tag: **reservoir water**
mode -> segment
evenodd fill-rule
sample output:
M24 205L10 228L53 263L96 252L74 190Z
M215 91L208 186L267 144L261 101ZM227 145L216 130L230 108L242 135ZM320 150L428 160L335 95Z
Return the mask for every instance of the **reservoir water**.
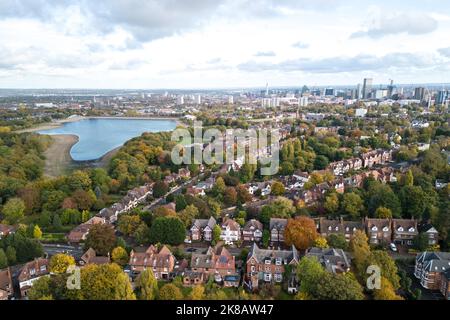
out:
M79 121L64 123L61 127L53 129L38 131L38 133L52 135L67 134L79 136L79 142L72 147L70 152L73 159L77 161L95 160L101 157L108 152L118 147L122 146L125 142L146 132L154 132L171 131L176 128L176 120L122 119L109 119L84 119Z

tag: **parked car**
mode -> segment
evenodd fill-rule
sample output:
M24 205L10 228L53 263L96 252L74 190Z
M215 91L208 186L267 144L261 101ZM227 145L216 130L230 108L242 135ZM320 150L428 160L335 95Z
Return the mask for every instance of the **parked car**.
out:
M395 244L393 243L391 243L390 246L391 251L395 252L399 251L398 250Z

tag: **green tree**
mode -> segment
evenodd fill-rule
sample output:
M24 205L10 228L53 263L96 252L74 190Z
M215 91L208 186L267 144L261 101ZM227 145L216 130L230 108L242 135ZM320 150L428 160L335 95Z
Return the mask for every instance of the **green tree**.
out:
M375 265L379 266L381 270L381 274L391 283L396 291L400 286L400 279L398 275L398 270L396 265L393 259L389 256L387 252L378 250L372 252L369 258L368 265Z
M107 256L111 252L114 247L116 243L116 238L114 229L110 225L104 224L97 224L92 226L86 238L85 245L86 250L90 248L95 249L96 253L103 256Z
M268 247L270 240L270 231L266 230L263 231L262 242L264 247Z
M194 205L190 205L186 207L180 212L179 213L179 217L184 224L186 228L189 228L192 224L193 220L197 218L199 215L199 210Z
M392 211L389 209L384 207L380 207L376 209L375 213L375 217L379 219L388 219L392 218Z
M184 210L187 206L188 205L183 195L176 195L175 197L176 211L178 212Z
M205 298L205 287L201 285L197 285L195 286L194 286L189 296L190 299L193 300L204 300Z
M7 260L9 265L15 265L17 261L16 251L14 247L12 246L8 246L6 249L6 254Z
M176 286L174 284L168 283L161 287L159 291L159 297L158 295L159 300L181 300L183 299L183 295L181 290Z
M22 220L24 216L25 206L25 204L23 200L19 198L10 198L6 203L3 208L2 212L7 223L10 224L15 224Z
M160 198L164 196L169 190L169 189L168 185L164 182L163 181L159 181L155 183L153 189L153 197L156 198Z
M225 204L229 206L233 206L236 205L237 199L237 193L235 188L233 187L229 187L225 190L223 199Z
M272 183L271 188L271 194L275 196L280 196L284 194L286 190L285 189L284 185L280 182L278 181L276 181Z
M213 229L212 236L213 242L216 244L220 241L221 229L219 225L215 225Z
M49 268L50 272L57 274L61 274L66 273L67 270L69 266L74 266L75 264L75 260L72 256L64 254L57 254L53 256L52 257L49 262Z
M363 201L360 196L356 193L352 192L348 193L343 194L343 199L341 204L343 212L350 215L353 219L359 218L361 213L364 209L364 206Z
M414 247L419 251L425 251L428 249L429 245L429 239L426 233L422 232L421 231L414 239Z
M125 266L129 261L129 257L127 252L124 248L120 247L117 247L112 250L111 257L113 262L121 266Z
M323 276L318 279L317 286L314 296L320 300L364 300L363 287L349 274L335 274L326 272Z
M339 200L338 195L334 192L330 194L325 198L324 209L330 214L336 214L339 208Z
M409 169L405 175L404 185L407 186L413 186L414 182L414 178L411 170L410 171Z
M401 217L401 205L399 199L389 186L378 182L370 184L367 196L368 196L368 208L369 212L373 215L375 213L376 209L380 207L384 207L390 209L392 212L393 217Z
M136 284L137 296L140 300L155 300L158 294L158 284L157 280L154 275L152 269L146 269L141 272L136 280Z
M7 267L8 265L8 260L6 255L3 249L1 247L0 250L0 269L3 269Z
M299 291L308 295L314 296L318 280L323 276L326 272L318 260L314 257L303 257L300 261L296 269L299 282L300 282Z
M42 237L42 232L39 226L37 224L34 228L33 233L33 237L36 239L41 239Z
M113 263L114 264L107 264L99 265L91 264L84 267L81 271L81 289L79 293L78 299L85 300L135 300L135 296L133 292L129 278L118 265Z
M424 212L427 206L427 198L425 193L420 186L404 186L401 190L399 196L405 216L410 218L421 219Z
M130 215L124 214L120 216L117 227L120 232L128 236L130 236L135 233L135 232L141 223L141 220L139 215Z
M216 180L212 190L214 195L216 196L224 193L226 188L226 186L223 178L222 177L218 177Z
M33 282L33 286L31 288L28 293L28 299L33 300L52 300L53 298L50 285L52 280L48 277L42 277Z
M149 230L150 230L146 223L142 222L136 230L133 236L135 239L136 243L141 245L147 242L148 242L149 236Z
M330 234L327 238L328 245L332 248L334 248L346 250L348 249L348 244L344 235L342 234Z
M375 289L373 293L374 299L377 300L403 300L403 298L402 298L395 293L395 290L389 280L382 276L381 281L381 288L379 289Z
M150 228L149 239L151 243L161 243L173 245L178 245L184 242L186 234L185 227L182 221L177 217L160 217L155 219L155 220Z

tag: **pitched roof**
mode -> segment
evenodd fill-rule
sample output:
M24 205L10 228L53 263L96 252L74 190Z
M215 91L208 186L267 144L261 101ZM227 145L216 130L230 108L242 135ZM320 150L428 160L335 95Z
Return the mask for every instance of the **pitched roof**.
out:
M261 249L254 243L251 251L248 256L248 260L252 258L256 259L257 262L261 263L267 260L271 260L275 259L280 258L288 264L295 260L297 263L299 256L298 252L294 246L291 247L291 250L283 250L265 249Z
M270 221L270 230L271 230L275 228L279 230L284 229L287 225L288 221L287 219L275 218L271 218Z
M350 267L350 262L345 253L342 249L326 248L318 248L314 247L307 250L305 256L313 256L317 258L325 268L327 271L335 273L338 272L346 272Z
M261 222L255 219L252 219L246 223L243 229L245 231L251 231L252 226L253 228L254 229L261 230L261 231L263 230L263 226Z

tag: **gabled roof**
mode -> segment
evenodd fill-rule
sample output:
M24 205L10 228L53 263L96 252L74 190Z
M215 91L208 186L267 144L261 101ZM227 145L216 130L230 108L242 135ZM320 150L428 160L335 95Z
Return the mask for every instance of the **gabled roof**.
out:
M281 250L265 249L261 249L254 243L251 251L248 256L248 260L254 258L257 262L262 263L266 260L270 259L271 260L279 258L286 262L288 264L294 261L294 262L298 263L299 259L299 255L297 250L293 245L290 250Z
M271 218L270 221L270 230L274 229L275 228L279 230L286 228L288 221L287 219L277 218Z
M243 229L245 231L250 231L253 226L254 231L255 230L263 230L263 226L261 222L255 219L252 219L246 223Z

